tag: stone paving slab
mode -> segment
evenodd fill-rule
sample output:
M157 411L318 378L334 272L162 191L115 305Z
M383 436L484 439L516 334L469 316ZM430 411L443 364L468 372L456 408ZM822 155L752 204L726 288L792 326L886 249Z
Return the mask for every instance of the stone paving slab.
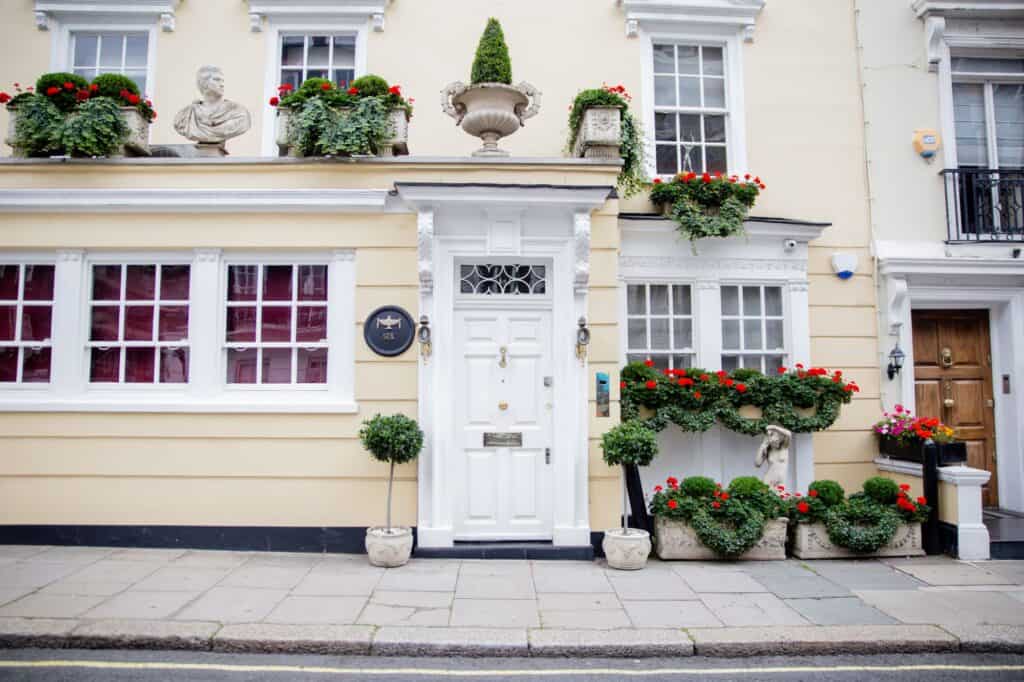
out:
M70 638L70 646L77 648L120 649L210 650L213 636L221 627L219 623L186 622L159 620L102 620L86 622L75 628Z
M451 626L505 627L520 628L541 626L536 600L530 599L462 599L456 598L452 607Z
M812 599L789 599L785 600L787 604L814 625L851 625L896 624L898 620L877 610L856 597L847 597Z
M286 590L230 588L225 587L215 587L201 596L176 615L175 620L214 621L225 623L247 623L258 622L267 616L288 594Z
M931 585L977 585L1012 584L1010 579L969 563L958 562L954 564L923 564L909 563L898 566L899 570L915 577Z
M654 629L628 630L619 629L605 631L583 630L529 630L529 653L533 656L558 657L647 657L692 656L694 652L693 642L683 631L668 629Z
M278 653L300 653L338 655L369 654L374 628L366 626L342 625L327 626L321 625L237 624L223 626L213 638L212 650L224 652L250 652L257 653L271 651Z
M936 626L928 625L893 625L841 626L780 626L769 628L748 627L740 628L703 628L689 629L688 633L693 640L696 655L719 657L744 657L753 656L909 653L956 651L960 645L957 638Z
M97 619L142 619L155 620L168 618L199 596L200 592L160 592L131 590L117 595L84 613L82 618Z
M489 628L431 628L409 627L381 627L373 638L372 653L379 655L398 656L527 656L529 652L526 628L493 629Z
M0 617L51 618L74 618L86 612L104 601L104 597L97 596L54 595L36 593L27 596L0 608Z
M660 602L642 601L625 601L623 605L634 626L640 628L668 628L713 627L723 625L701 601L664 601Z
M981 624L1024 625L1024 608L1016 601L999 592L949 591L939 594L922 591L863 591L856 593L864 602L905 623L935 624L939 625L954 624Z
M624 608L579 611L575 610L540 610L540 620L543 628L559 629L572 628L584 630L606 630L632 628L632 623Z
M366 597L333 597L287 596L263 620L268 623L295 624L354 624L367 602Z
M860 590L912 590L927 584L910 575L884 563L867 560L818 560L806 562L807 566L816 574L836 584L853 591Z
M748 594L703 594L701 600L712 614L727 626L754 626L805 625L809 622L772 593L750 593Z

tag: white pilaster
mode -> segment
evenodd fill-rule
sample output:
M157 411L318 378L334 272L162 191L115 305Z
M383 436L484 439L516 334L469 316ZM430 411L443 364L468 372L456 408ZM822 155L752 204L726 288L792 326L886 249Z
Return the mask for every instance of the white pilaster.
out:
M331 303L328 308L328 339L337 339L335 347L337 351L328 361L328 383L332 390L340 389L344 392L337 397L344 401L354 402L355 368L355 345L356 323L355 314L356 270L355 251L347 249L333 251L328 271L328 301Z
M83 363L85 352L82 319L83 298L86 282L83 251L78 249L58 250L55 266L54 299L51 336L52 340L51 361L52 365L51 384L57 395L62 397L80 392L84 386Z
M194 249L191 271L190 322L189 391L197 397L208 397L217 393L224 380L221 360L224 332L221 320L221 293L220 268L221 250L213 248Z

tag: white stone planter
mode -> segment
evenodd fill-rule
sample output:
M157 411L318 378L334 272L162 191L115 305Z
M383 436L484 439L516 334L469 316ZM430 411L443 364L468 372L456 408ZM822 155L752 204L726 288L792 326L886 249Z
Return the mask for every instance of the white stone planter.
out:
M441 93L442 110L456 120L456 124L469 134L482 139L484 145L472 154L476 156L508 156L509 152L498 148L497 144L500 139L516 132L527 119L537 114L539 110L541 93L528 83L523 82L515 87L499 83L483 83L471 85L456 82L447 86Z
M409 527L393 527L389 530L382 527L367 528L365 544L370 563L375 566L384 567L398 567L407 563L411 555L413 541L412 532Z
M575 157L606 159L618 159L622 156L620 152L621 134L621 108L614 106L593 106L586 108L583 112L573 151Z
M12 148L12 156L17 157L23 157L27 155L23 151L15 146L15 129L17 118L17 109L9 106L8 105L7 110L9 115L6 136L4 142Z
M683 521L657 516L655 520L656 550L659 557L664 560L714 560L723 558L701 543L692 527ZM785 560L786 538L788 519L783 517L767 521L762 538L749 550L737 558L740 560Z
M792 555L798 558L811 559L887 557L925 556L922 541L921 523L901 524L890 542L872 554L856 553L832 543L824 523L801 523L796 525L792 537Z
M609 567L622 570L638 570L644 568L651 550L651 543L649 534L646 530L631 529L626 533L620 528L605 531L602 546Z
M380 157L391 157L401 155L408 155L408 138L409 118L405 109L395 108L389 112L389 123L392 133L387 139L383 140L378 151ZM277 111L275 138L275 142L282 152L292 157L299 157L303 155L292 149L289 142L291 111L280 107Z
M112 156L150 156L151 152L149 144L149 128L150 124L139 112L136 107L120 107L121 115L129 131L128 136L121 148L112 154ZM7 133L5 142L13 148L13 156L26 156L24 152L14 147L15 131L17 116L17 109L8 108L9 118Z

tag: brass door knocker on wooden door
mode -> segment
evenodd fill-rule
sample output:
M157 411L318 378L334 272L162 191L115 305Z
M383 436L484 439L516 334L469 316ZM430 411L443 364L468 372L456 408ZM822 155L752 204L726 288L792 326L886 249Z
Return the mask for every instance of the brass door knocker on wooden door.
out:
M951 368L954 363L951 348L947 347L941 348L940 357L940 364L945 368Z

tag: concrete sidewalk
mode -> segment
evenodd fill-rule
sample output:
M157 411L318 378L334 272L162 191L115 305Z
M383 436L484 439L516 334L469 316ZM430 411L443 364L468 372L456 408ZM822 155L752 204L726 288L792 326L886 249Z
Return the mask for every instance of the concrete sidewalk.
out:
M72 547L0 546L0 646L190 649L228 651L403 655L618 656L833 654L939 651L1024 651L1024 561L962 562L943 557L904 560L651 563L640 573L614 571L597 562L412 560L406 567L385 570L369 566L364 556Z

